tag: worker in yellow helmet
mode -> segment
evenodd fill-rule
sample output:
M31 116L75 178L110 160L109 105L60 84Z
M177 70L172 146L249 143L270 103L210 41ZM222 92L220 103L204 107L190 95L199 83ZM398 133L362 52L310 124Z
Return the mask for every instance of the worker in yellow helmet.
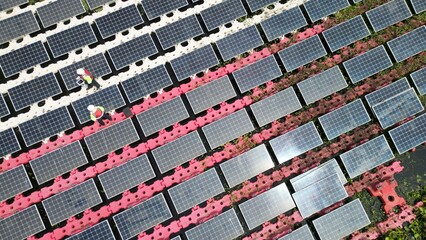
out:
M101 126L105 125L103 119L107 119L111 121L112 121L112 117L107 113L105 111L104 107L100 106L89 105L87 108L90 113L90 119L94 121L98 121Z
M78 80L84 82L82 83L86 83L90 89L92 85L96 87L96 88L100 88L100 84L95 80L91 72L84 68L79 68L81 69L77 69L77 73L79 76L78 75Z

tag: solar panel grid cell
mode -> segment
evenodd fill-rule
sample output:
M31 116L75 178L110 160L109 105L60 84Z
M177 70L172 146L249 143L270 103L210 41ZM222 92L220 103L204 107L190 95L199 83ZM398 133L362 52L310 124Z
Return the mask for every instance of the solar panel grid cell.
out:
M33 205L7 218L0 220L0 229L3 229L0 232L0 239L24 239L41 231L45 229L45 227L43 223L40 215L37 209L37 206Z
M406 59L426 50L426 26L423 26L416 29L397 38L393 39L387 43L389 47L397 62L400 62Z
M366 12L366 14L375 32L377 32L388 27L389 26L397 23L412 16L410 11L405 0L394 0L380 6Z
M142 5L145 12L147 16L150 20L160 16L168 13L172 11L185 6L188 4L187 1L183 0L162 0L161 3L157 0L142 0Z
M61 21L68 19L85 12L84 6L82 5L81 0L57 0L45 5L37 8L37 13L44 27L46 28L55 24Z
M307 25L307 22L299 6L286 10L263 21L260 24L265 33L269 42L279 37L281 37L295 30L303 27Z
M3 0L0 4L0 11L2 11L12 8L16 6L19 6L28 2L28 0Z
M4 98L3 94L0 94L0 118L5 116L9 114L10 114L10 112Z
M28 11L21 14L8 18L1 20L0 25L0 44L6 43L11 40L27 34L33 33L41 29L40 28L32 12Z
M94 239L101 240L115 240L115 238L112 231L110 226L107 220L105 220L100 223L93 226L82 232L67 239L70 240L86 240L91 239L96 240Z
M135 4L125 7L113 12L98 18L95 21L101 35L104 39L127 29L143 23L144 22Z
M422 95L426 94L426 67L415 72L410 75L420 95Z
M392 83L369 94L368 93L365 97L370 107L371 107L380 103L392 97L406 90L410 89L410 85L405 77L399 80Z
M0 174L0 182L2 183L0 187L0 201L2 202L16 195L26 191L32 188L32 185L25 169L23 165L7 171Z
M243 5L240 0L225 0L220 3L201 11L201 16L206 26L209 31L214 29L226 23L238 18L246 15L247 13Z
M426 142L426 114L422 114L422 115L415 118L415 119L408 122L396 128L389 131L389 133L397 149L399 154L402 154L425 142Z
M5 156L13 153L20 150L21 148L15 133L13 129L12 128L10 129L5 130L2 132L0 132L0 156Z
M304 4L306 10L312 22L314 22L321 19L342 9L349 6L350 5L348 1L349 0L310 0L305 3Z
M297 229L278 239L279 240L315 240L310 230L308 225L305 225Z

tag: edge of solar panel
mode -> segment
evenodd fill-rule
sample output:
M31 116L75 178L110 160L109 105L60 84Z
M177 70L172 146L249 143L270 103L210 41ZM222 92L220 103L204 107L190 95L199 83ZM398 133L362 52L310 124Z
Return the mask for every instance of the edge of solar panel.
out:
M150 15L152 14L148 12L153 9L148 9L150 8L146 6L148 5L144 5L144 0L141 1L142 8L143 8L146 15L149 20L156 19L154 18L160 17L163 15L165 15L174 11L180 8L187 6L187 2L184 0L179 1L181 2L177 2L180 0L171 0L179 3L179 5L175 5L174 4L173 9L168 8L168 10L164 11L164 8L161 13L162 14L157 13L153 15ZM169 2L168 2L164 4L171 3ZM181 3L183 4L180 4Z
M414 84L420 95L425 95L426 93L426 67L423 68L412 73L410 75L414 83Z
M0 94L0 118L1 118L10 114L10 111L8 106L7 105L4 97L3 94ZM6 110L8 111L3 111Z
M69 237L68 240L90 240L88 239L97 240L115 240L111 227L107 219L103 221L86 229L81 232L80 232L75 235ZM106 230L110 232L102 232Z
M219 3L200 12L200 15L208 31L209 31L213 30L230 22L234 21L239 18L243 16L247 15L247 13L241 0L227 0ZM205 12L212 13L208 11L210 11L214 12L220 10L221 7L224 8L223 6L226 6L227 3L232 4L232 1L236 2L234 4L238 5L238 9L232 9L230 10L234 10L235 13L233 13L232 19L229 20L230 17L225 13L224 16L227 17L226 20L218 25L217 24L216 22L210 22L209 24L209 19L205 19L209 17L210 17L210 21L213 16L206 16L202 13L207 13ZM211 26L209 25L214 24L216 25ZM229 7L233 7L232 5L228 6Z
M0 23L4 24L4 22L8 21L12 21L15 26L19 26L20 29L21 27L21 33L18 35L12 34L16 31L6 31L9 29L5 29L5 34L9 34L12 36L7 37L2 40L2 38L0 38L0 44L3 44L13 40L21 38L24 35L33 33L38 31L41 29L34 15L31 11L28 11L5 19L1 19ZM30 20L28 19L22 19L26 17L25 15L31 15L32 17L32 22L30 23L22 21L23 20ZM22 31L22 27L23 28L26 27L28 31ZM26 26L21 26L24 25Z
M86 0L88 7L92 10L93 10L104 5L111 4L109 3L116 1L114 0ZM92 7L91 3L95 4Z
M371 107L378 104L378 103L382 102L398 93L411 88L406 77L404 77L392 83L376 90L364 96L369 106Z
M11 9L15 7L21 6L22 5L28 3L28 0L14 0L16 1L11 4L5 4L7 5L3 8L4 7L0 6L0 11L3 11Z
M277 0L246 0L247 3L251 11L254 12L260 9L273 4ZM253 5L255 6L252 6Z
M310 11L309 12L310 7L305 7L308 3L308 6L312 4L309 3L312 3L313 7L311 10L315 9L315 7L319 7L315 4L317 4L321 1L323 1L325 0L311 0L304 3L303 4L305 8L309 18L310 18L312 22L315 22L323 18L340 10L346 7L350 6L350 4L348 0L333 0L328 2L328 4L331 4L332 1L336 2L338 1L342 1L337 3L339 4L343 4L341 5L332 6L335 8L331 9L327 9L327 11L322 13L323 16L318 16L320 15L315 16L311 16L312 14L314 15L319 13L317 11L316 13L312 11L309 13ZM323 5L327 5L327 3L324 4L324 2L323 3ZM331 6L332 5L328 6L331 7Z
M416 14L419 14L425 11L426 11L426 2L422 0L411 0L411 2Z
M410 126L413 131L417 130L418 129L414 129L411 125L414 124L418 124L419 121L421 123L426 122L426 113L423 113L423 114L417 117L412 120L401 125L389 131L389 134L399 154L402 154L419 145L425 142L426 140L426 136L425 139L416 139L415 138L416 142L412 142L413 144L411 145L414 145L409 147L411 148L405 149L401 149L399 148L397 142L396 144L394 133L408 126ZM421 130L426 131L425 129L421 129Z
M144 23L144 21L139 10L135 4L131 5L128 5L121 8L117 10L113 11L108 14L95 19L94 22L97 27L99 31L100 36L104 39L106 39L117 34ZM105 24L110 23L111 20L115 20L114 17L118 17L121 13L127 11L124 9L132 9L132 11L134 11L135 16L127 15L130 17L136 17L136 13L139 18L140 19L133 19L135 22L130 25L126 26L126 28L121 30L122 26L120 26L120 30L113 33L108 29L106 29L101 26L106 26L102 24ZM105 32L103 33L102 28L104 28ZM102 23L98 23L97 21L98 20ZM103 19L107 19L108 21L107 21ZM106 36L104 36L104 33L105 33ZM128 20L127 18L127 22L129 22Z
M11 239L14 237L22 238L26 238L37 233L46 229L42 219L40 213L35 205L29 207L12 215L7 217L0 220L0 226L2 227L2 231L0 231L0 238L5 239ZM1 224L11 219L16 220L10 225L14 225L16 224L19 229L12 228L8 228L7 225L3 230L3 226ZM32 213L37 213L37 219L31 218L33 219L19 219L27 217ZM38 220L38 226L33 222L30 220ZM6 234L5 238L3 238L2 234ZM11 236L11 233L16 235ZM31 228L33 229L28 229Z
M306 18L304 16L299 6L294 6L296 7L291 8L269 18L261 22L260 25L264 32L269 42L279 37L279 35L283 36L297 29L306 26L307 24ZM289 23L293 24L291 26L292 30L290 32L289 26L287 26L283 29L272 29L279 21L281 24L281 18L294 18L292 19L288 19L288 23ZM292 14L296 13L296 10L299 17L299 19L295 20L293 15L286 16L286 14Z
M21 165L6 171L0 173L0 177L5 178L1 182L0 193L4 193L7 195L0 196L0 202L4 202L8 199L27 191L34 187L31 182L27 172L23 165Z
M423 46L423 50L421 45L417 46L420 48L416 49L414 48L416 43L422 43L421 38L422 40L422 34L425 40L426 36L426 26L423 25L403 35L393 39L387 42L387 44L392 54L398 63L407 59L426 50L426 43L424 40ZM401 49L403 51L397 51ZM412 52L407 52L410 51Z
M303 225L303 226L295 230L293 230L284 236L278 239L279 240L315 240L310 229L308 225Z
M393 25L405 19L412 16L412 14L405 0L391 0L377 7L366 12L365 14L370 24L375 32L378 32L384 29L389 26ZM372 20L371 15L372 12L374 16L376 12L383 13L379 16L397 16L396 12L391 13L387 10L385 15L382 11L382 9L386 9L389 5L390 7L391 5L393 9L393 10L400 11L401 14L409 14L409 16L404 15L402 19L396 19L398 21L393 21L394 20L393 18L390 25L387 21L387 26L376 26L377 22L374 22L377 20ZM400 8L402 6L398 6L398 3L403 3L405 8L406 9ZM402 12L404 10L407 12ZM392 6L392 4L396 5Z
M15 141L13 146L10 145L6 146L9 149L3 149L6 147L3 145L4 141L1 141L0 142L0 156L3 155L2 157L3 157L16 152L22 149L15 132L13 128L10 128L0 132L0 136L1 140L3 140L3 134L4 134L8 135L4 137L10 137L11 132L12 133ZM11 144L11 142L8 142L8 144ZM6 140L8 140L7 138Z
M46 14L49 14L49 12L59 10L57 9L54 8L56 7L60 8L59 7L60 1L56 0L51 2L50 3L40 7L36 10L43 27L46 28L47 28L58 23L59 22L64 21L78 15L82 14L86 12L83 3L79 0L79 2L81 7L81 11L80 12L76 12L71 16L69 16L69 15L64 18L63 18L57 22L47 21L49 25L45 25L43 21L43 17L41 16L45 13L40 12L41 9L49 9L46 12ZM66 4L68 4L68 2L62 1L62 7ZM51 9L48 8L51 7L52 8L56 3L56 6L52 9ZM69 6L65 6L64 9L65 9Z

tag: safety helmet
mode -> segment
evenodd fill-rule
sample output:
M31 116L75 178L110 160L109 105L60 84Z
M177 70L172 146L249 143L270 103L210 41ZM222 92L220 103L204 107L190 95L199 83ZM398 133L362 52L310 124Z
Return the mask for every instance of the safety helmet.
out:
M95 110L95 106L93 105L89 105L87 108L87 110L91 112Z
M80 75L84 75L85 73L84 69L80 68L81 69L77 69L77 74Z

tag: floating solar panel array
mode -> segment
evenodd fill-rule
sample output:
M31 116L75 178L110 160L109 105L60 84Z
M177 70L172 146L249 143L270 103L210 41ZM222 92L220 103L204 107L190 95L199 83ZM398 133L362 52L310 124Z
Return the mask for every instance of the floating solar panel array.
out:
M415 147L425 142L426 142L426 114L422 114L422 115L415 118L415 119L408 122L396 128L389 131L389 133L397 149L399 154L402 154Z
M18 6L22 5L29 2L27 1L29 0L4 0L0 5L0 11L2 11L7 10L16 6Z
M82 5L81 0L57 0L45 5L37 8L37 15L39 16L42 23L45 28L49 27L61 21L68 19L85 12L84 6Z
M0 220L0 229L3 229L0 232L0 239L24 239L41 231L45 229L44 225L39 212L36 205L27 208L19 212L18 212L11 216Z
M410 75L420 95L422 95L426 94L426 67L415 72Z
M21 148L15 133L13 129L9 128L11 129L4 130L3 132L0 132L0 156L5 156L13 153L20 150Z
M349 6L350 5L348 1L349 0L310 0L303 4L312 22L314 22L321 19L342 9Z
M28 34L33 33L41 29L38 24L36 19L31 11L28 11L21 14L8 18L1 20L0 25L0 44L6 43L11 40L22 36Z
M4 98L3 94L0 94L0 118L10 114L10 112Z
M367 17L373 28L375 32L377 32L399 22L412 16L409 8L405 0L393 0L373 9L366 12Z
M424 11L426 11L426 2L422 0L410 0L412 4L416 14L418 14Z
M246 1L248 4L251 11L254 12L266 6L275 2L277 1L275 0L246 0Z
M315 240L315 238L313 236L311 231L310 230L308 225L305 225L297 229L278 239L279 240Z
M110 226L107 220L104 220L104 221L89 228L82 232L68 238L68 240L85 240L89 239L108 240L115 240L115 238L112 231Z
M387 43L389 47L397 62L400 62L406 59L426 50L426 26L422 26L412 31L392 40Z
M201 16L206 26L209 31L214 29L233 20L246 15L247 13L243 5L240 0L225 0L220 3L201 11Z
M268 40L271 41L279 37L281 37L295 30L303 27L307 25L306 20L299 6L286 10L265 20L260 23L262 28L264 31Z
M142 4L145 13L150 20L170 12L176 9L186 6L189 3L185 0L161 0L161 4L156 0L142 0L141 4Z
M366 95L365 97L370 107L372 107L400 93L410 89L411 88L406 78L404 77L399 80L392 83L371 93Z
M113 12L98 18L95 21L101 35L104 39L127 29L143 23L144 22L135 4L125 7Z
M23 165L18 166L13 169L7 171L0 174L0 182L2 183L0 189L0 203L16 195L26 191L32 188L32 185L25 169Z

